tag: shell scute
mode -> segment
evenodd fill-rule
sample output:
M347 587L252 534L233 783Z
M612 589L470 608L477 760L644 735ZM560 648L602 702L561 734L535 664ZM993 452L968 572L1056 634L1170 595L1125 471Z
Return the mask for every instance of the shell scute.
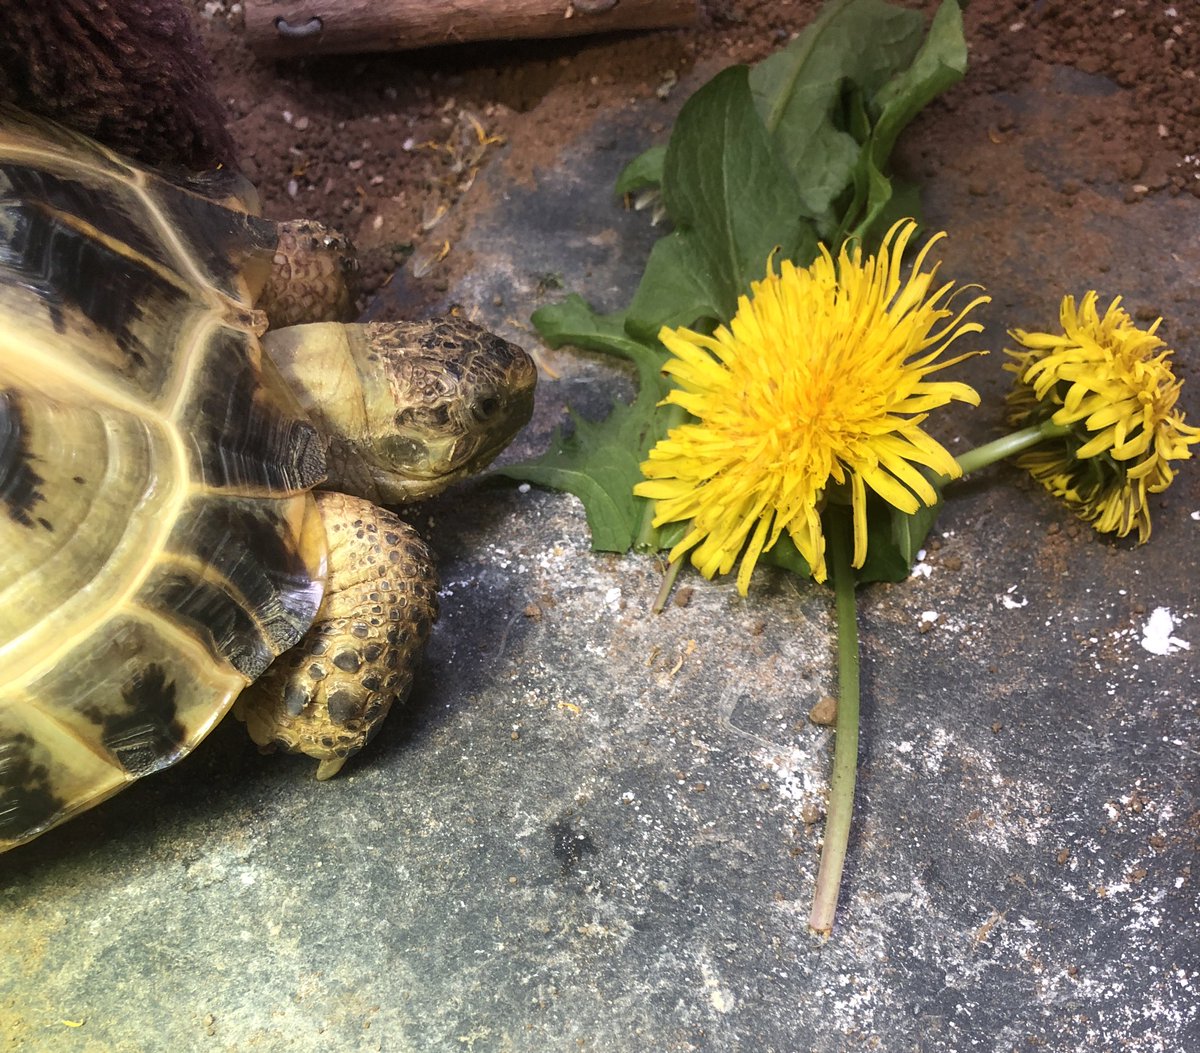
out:
M60 659L17 691L7 689L0 704L0 844L21 842L111 795L134 779L174 763L207 734L245 685L246 679L185 636L172 624L132 608L105 621L99 631L72 640Z
M92 782L87 776L56 786L49 770L53 760L50 751L20 719L20 713L11 708L0 712L0 846L10 843L14 844L33 836L52 825L63 816L68 799L90 791ZM102 780L109 777L111 771L98 767L96 774Z
M210 490L231 490L244 494L275 495L310 489L325 477L324 444L275 369L247 332L220 326L204 338L206 345L191 378L194 394L180 406L178 426L190 448L188 470L197 483Z
M39 387L10 371L14 359L4 351L0 334L0 384L11 420L19 418L20 440L5 445L3 476L36 475L35 500L29 496L29 485L9 496L0 517L0 664L5 684L20 680L60 647L63 639L92 631L100 611L120 603L141 563L162 544L164 525L174 514L175 493L187 481L179 479L169 427L139 414L136 407L119 407L88 401L87 392L72 391L67 383L44 378Z
M306 495L287 502L200 495L179 515L159 561L132 602L175 625L202 643L207 651L224 659L249 681L258 677L278 653L295 643L311 623L323 596L324 562L323 533Z
M157 179L93 144L0 111L0 670L0 850L27 839L122 788L129 780L172 763L198 743L246 685L311 625L324 591L325 539L310 488L324 477L324 448L319 436L258 344L252 299L271 261L272 226Z
M12 235L5 238L4 259L12 265L37 273L29 264L47 262L47 244L56 232L87 229L98 243L122 246L130 254L141 256L161 268L171 267L169 253L152 235L145 222L145 206L134 186L123 181L97 182L84 185L76 178L68 177L41 166L8 161L0 165L0 202L13 229ZM68 271L60 268L57 277L72 277Z
M269 277L277 236L274 224L192 193L164 193L158 200L166 223L172 231L186 232L188 258L200 268L207 283L231 298L248 297L255 300Z

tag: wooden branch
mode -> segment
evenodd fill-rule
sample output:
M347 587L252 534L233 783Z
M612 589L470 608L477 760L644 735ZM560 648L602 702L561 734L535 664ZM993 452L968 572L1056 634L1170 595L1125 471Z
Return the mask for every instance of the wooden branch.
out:
M476 40L561 37L608 31L674 27L692 24L699 14L699 0L243 0L247 41L257 54L271 58L320 54L404 50Z

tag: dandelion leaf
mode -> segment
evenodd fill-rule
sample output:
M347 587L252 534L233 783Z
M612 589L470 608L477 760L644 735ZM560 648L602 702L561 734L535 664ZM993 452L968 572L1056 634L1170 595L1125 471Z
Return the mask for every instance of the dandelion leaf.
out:
M750 283L764 276L768 256L776 250L788 258L811 258L816 248L815 235L792 174L781 159L755 109L745 67L732 67L717 75L690 98L679 114L663 159L662 186L663 203L675 229L655 245L625 321L630 334L644 339L656 336L662 325L709 325L733 317L739 296L749 291Z
M622 195L648 189L657 189L661 186L666 152L666 145L656 145L648 149L628 163L618 177L615 187L615 194Z
M907 578L941 507L940 502L931 507L922 506L913 514L905 514L883 501L873 497L868 499L868 545L864 566L854 571L858 583L879 582L900 582ZM763 553L760 562L788 570L804 578L812 577L811 568L785 531L772 549ZM846 529L846 521L840 520L825 523L826 537L831 531Z
M872 107L875 114L869 139L861 153L854 175L855 195L846 217L853 227L844 227L870 247L878 240L896 218L905 214L916 215L911 203L916 194L908 188L903 198L885 174L886 165L900 133L927 104L965 75L967 59L961 12L956 0L945 0L937 12L923 44L910 65L898 72L875 96Z
M856 118L854 98L871 99L918 55L925 28L921 14L876 0L843 0L827 5L820 14L791 44L756 64L749 75L755 109L796 181L807 213L816 219L823 238L833 237L841 217L835 207L854 181L867 131Z
M556 428L546 452L535 460L508 465L496 470L498 474L575 494L583 503L594 550L622 552L629 550L644 518L646 500L632 494L633 487L641 478L640 463L657 437L656 405L664 390L660 369L667 356L664 348L635 341L625 333L622 314L600 315L574 293L562 303L538 310L533 321L548 344L555 347L567 344L620 357L633 363L639 375L639 392L633 403L616 403L608 417L595 423L571 411L569 428Z
M789 535L785 531L771 549L763 553L760 562L776 566L790 571L803 578L810 578L812 574L811 566L799 551Z
M966 71L968 55L964 36L961 11L956 0L944 0L935 15L928 33L911 65L896 74L875 96L874 102L879 114L874 123L872 150L875 160L881 162L889 156L900 133L923 108L937 96L962 79Z
M546 344L555 348L566 345L614 355L630 361L638 368L639 382L651 381L656 390L660 380L660 371L668 356L664 348L656 339L649 343L635 339L625 329L625 312L601 314L592 309L580 295L573 293L560 303L539 308L532 316L533 323Z
M941 508L941 486L946 480L931 480L938 493L938 501L932 506L921 505L915 513L907 514L879 499L871 499L868 504L868 547L866 559L855 575L861 583L877 581L900 582L908 577Z
M645 499L632 495L633 486L641 479L640 462L649 444L642 438L653 423L653 403L648 407L639 400L632 404L616 403L610 415L600 422L592 422L574 413L569 413L574 430L556 429L551 438L548 450L538 459L502 467L496 470L498 474L574 494L583 503L594 551L626 552L630 548L643 518Z

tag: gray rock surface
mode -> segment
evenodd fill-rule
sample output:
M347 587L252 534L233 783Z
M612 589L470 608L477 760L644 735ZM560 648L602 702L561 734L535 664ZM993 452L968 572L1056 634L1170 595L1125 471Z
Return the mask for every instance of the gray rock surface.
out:
M857 807L838 929L824 944L807 933L832 735L804 717L835 685L832 594L777 572L760 571L746 600L728 583L686 578L688 602L649 614L662 571L654 559L590 554L583 512L574 498L485 479L424 507L416 518L443 559L443 614L411 704L337 780L317 786L306 760L260 756L229 721L191 758L0 861L0 1048L142 1053L191 1050L482 1053L681 1051L1116 1050L1138 1053L1199 1048L1200 935L1196 905L1200 472L1186 464L1143 549L1099 540L1009 468L956 488L912 579L860 592L865 719ZM1199 361L1197 201L1158 195L1130 207L1114 185L1088 184L1077 208L1048 230L1036 197L1000 170L988 195L969 191L965 165L925 181L929 225L946 229L945 274L986 284L994 300L983 316L996 352L1005 326L1047 324L1063 291L1098 286L1170 314L1180 362L1193 378ZM607 195L620 164L648 143L636 112L594 115L534 187L508 182L503 161L482 176L490 190L460 250L475 253L475 270L448 295L509 335L548 294L538 277L552 273L608 308L627 300L653 232ZM628 381L595 356L542 352L559 377L543 384L537 417L512 457L540 452L566 401L595 416ZM995 434L1006 379L998 353L962 367L986 398L983 410L948 414L938 432L973 444ZM1020 169L1050 184L1087 162L1031 132ZM1000 99L1025 124L1103 83L1064 76L1060 96ZM1200 418L1195 379L1183 402Z

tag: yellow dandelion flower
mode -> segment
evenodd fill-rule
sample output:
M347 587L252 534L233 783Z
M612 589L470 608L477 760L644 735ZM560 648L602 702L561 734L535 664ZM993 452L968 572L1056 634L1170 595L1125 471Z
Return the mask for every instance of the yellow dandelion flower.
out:
M1136 527L1140 544L1152 533L1147 495L1164 491L1176 475L1170 461L1190 458L1188 446L1200 440L1200 429L1187 425L1176 405L1181 385L1171 369L1171 352L1156 334L1161 318L1146 329L1139 329L1115 297L1102 318L1097 311L1097 293L1089 290L1077 309L1073 296L1064 297L1060 313L1062 334L1011 331L1024 350L1007 352L1015 360L1004 367L1017 375L1016 384L1009 396L1010 420L1021 427L1050 423L1069 429L1067 434L1021 455L1016 461L1081 518L1091 522L1097 530L1124 537Z
M907 220L891 228L877 255L864 259L860 248L842 247L836 262L827 249L805 270L785 260L776 274L769 260L766 277L740 299L735 317L710 337L684 328L662 330L658 336L673 356L663 368L677 384L663 401L681 406L695 419L675 428L651 450L634 493L655 500L655 526L689 520L687 535L670 551L672 561L690 551L693 564L707 577L727 573L741 556L737 587L744 596L756 561L786 530L820 582L827 574L820 512L830 497L847 501L853 508L855 567L863 566L867 551L866 506L868 488L906 514L936 502L937 494L917 465L952 478L960 473L952 455L920 428L929 411L955 400L978 405L979 395L965 383L930 381L928 375L971 356L938 361L953 340L982 328L963 317L987 297L978 296L958 312L949 309L953 282L930 291L938 268L922 269L936 236L920 251L906 281L901 277L902 257L917 225Z

